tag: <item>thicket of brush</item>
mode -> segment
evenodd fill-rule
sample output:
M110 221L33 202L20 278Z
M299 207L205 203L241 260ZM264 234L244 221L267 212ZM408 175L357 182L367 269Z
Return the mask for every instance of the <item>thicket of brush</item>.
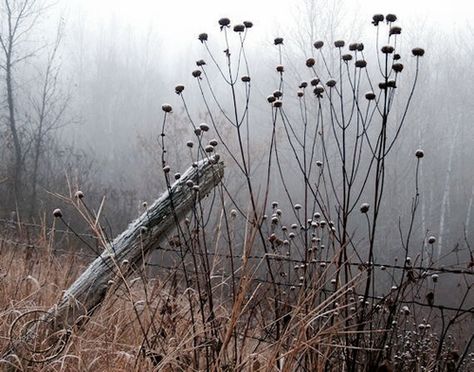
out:
M9 363L38 370L279 370L469 371L474 367L472 282L474 261L467 238L463 247L444 256L437 249L435 236L417 236L416 222L420 199L418 176L424 160L423 149L413 149L412 194L405 196L411 212L389 227L383 220L391 213L385 200L387 168L398 166L391 161L406 124L424 50L414 47L409 55L400 55L398 48L401 31L394 14L374 16L373 23L376 28L375 55L369 57L365 44L336 41L332 46L316 40L313 56L302 62L304 81L294 86L283 60L284 39L273 40L279 57L275 83L266 102L252 102L251 95L253 81L244 43L253 26L250 21L232 26L227 18L219 20L223 46L204 33L198 36L208 56L196 62L196 87L174 87L190 129L190 141L173 137L173 106L163 104L164 117L158 141L161 165L167 187L180 176L175 162L192 164L217 152L226 164L226 181L218 186L207 199L196 203L191 213L181 222L165 246L158 246L147 264L134 268L126 283L109 293L104 303L76 328L68 330L55 347L25 343ZM41 313L53 306L100 246L107 228L98 211L96 220L87 236L58 220L52 229L5 221L1 246L1 347L6 350L11 340L21 337L21 329L41 322ZM390 228L399 232L397 257L389 257L379 248L385 246L383 233ZM257 135L251 113L266 104L271 125ZM199 122L195 119L186 99L189 91L202 97ZM85 196L70 199L70 205L94 213ZM224 50L223 55L216 55L214 50Z

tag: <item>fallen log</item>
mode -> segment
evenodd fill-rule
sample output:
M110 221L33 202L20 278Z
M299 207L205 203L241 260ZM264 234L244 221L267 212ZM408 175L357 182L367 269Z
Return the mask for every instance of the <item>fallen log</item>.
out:
M111 290L110 281L116 279L121 263L128 262L127 266L132 267L139 265L149 254L153 249L159 245L176 226L176 222L183 218L197 202L207 195L222 179L224 172L224 164L215 156L197 163L190 168L137 219L130 224L127 229L106 246L102 254L93 261L79 277L64 293L60 301L48 311L43 313L39 320L49 328L49 333L61 330L69 330L74 326L80 326L81 321L88 318L101 304L105 297L107 292ZM17 340L11 340L10 348L3 353L3 362L14 363L16 349L19 343L25 342L25 338L39 337L37 331L29 329ZM120 278L124 280L130 271L120 271Z

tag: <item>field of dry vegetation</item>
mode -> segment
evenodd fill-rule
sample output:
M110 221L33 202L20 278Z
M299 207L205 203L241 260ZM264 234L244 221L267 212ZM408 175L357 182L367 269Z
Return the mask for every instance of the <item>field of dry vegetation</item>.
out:
M156 203L142 203L140 222L130 226L125 235L114 240L100 205L92 205L78 185L70 187L70 196L58 198L54 218L46 217L42 223L27 223L16 218L0 220L0 365L7 370L56 371L414 371L474 371L473 327L474 303L472 294L474 258L467 237L450 252L437 252L437 236L416 229L420 206L419 176L425 156L423 149L412 148L406 216L400 216L398 226L386 222L391 207L386 202L388 169L397 165L391 160L406 123L415 89L425 50L415 47L405 56L397 53L401 31L395 15L375 15L372 22L377 30L376 55L372 58L365 45L338 40L332 45L314 41L314 56L301 63L304 80L294 86L284 64L284 39L276 38L273 43L279 60L274 72L275 82L266 101L260 103L268 112L269 131L256 135L252 130L251 62L247 60L245 41L253 23L233 24L226 17L218 21L222 37L217 43L206 33L198 35L207 59L196 61L195 87L175 86L178 105L163 104L163 120L155 149L167 192L162 219L156 218ZM93 276L85 292L98 290L99 301L91 306L66 292L94 259L105 266L104 277ZM190 165L191 174L204 163L211 175L225 165L224 181L205 189L203 174L190 181L183 169L176 170L176 163ZM176 106L181 106L182 120L189 123L189 142L172 136ZM187 105L188 89L202 100L199 122ZM134 250L122 256L116 252L124 238ZM397 241L384 241L388 229L397 231ZM221 79L227 92L227 101L215 84ZM80 227L68 222L79 217L86 223ZM56 311L65 300L70 313ZM191 207L181 213L180 204L189 202ZM382 251L389 246L394 255Z

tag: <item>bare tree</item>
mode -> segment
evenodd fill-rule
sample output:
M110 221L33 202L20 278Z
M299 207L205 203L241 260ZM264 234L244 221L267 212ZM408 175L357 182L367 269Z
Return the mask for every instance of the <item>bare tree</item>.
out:
M0 38L1 56L0 67L4 73L3 79L5 87L7 112L5 122L11 139L13 150L13 162L12 167L9 171L13 189L13 198L17 207L23 199L23 190L24 151L24 144L22 138L22 132L20 123L17 117L16 75L15 74L17 65L33 56L39 50L35 48L31 49L26 46L29 42L28 36L37 23L40 16L44 9L43 4L36 0L4 0L0 6Z

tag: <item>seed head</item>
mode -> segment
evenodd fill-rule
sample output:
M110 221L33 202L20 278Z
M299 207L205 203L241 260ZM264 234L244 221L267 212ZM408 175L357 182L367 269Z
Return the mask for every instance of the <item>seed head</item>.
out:
M294 207L296 210L300 210L302 208L301 204L298 204L298 203L294 205Z
M186 147L192 148L194 144L193 143L192 141L187 141L186 145L188 146Z
M425 52L424 49L418 47L413 49L412 50L412 54L417 57L421 57L423 56Z
M241 81L244 82L250 82L251 80L251 78L249 76L245 75L241 77Z
M209 141L209 144L214 147L216 147L218 145L218 141L215 139L213 139Z
M436 241L436 237L432 236L431 235L428 239L428 243L430 244L434 244Z
M372 23L376 26L378 26L379 23L384 21L384 16L381 14L375 14L372 19L373 19Z
M314 213L313 217L316 219L319 219L321 216L319 212L315 212L317 213Z
M315 95L320 97L324 91L324 87L320 84L316 85L316 86L313 91Z
M79 191L76 191L75 196L75 198L80 199L84 198L84 194L81 190L77 190Z
M367 62L364 60L358 60L355 62L355 66L358 68L365 68L367 66Z
M370 207L371 206L367 203L363 203L362 205L361 203L360 209L361 213L365 213L364 214L368 212Z
M390 54L394 52L394 47L390 45L386 45L381 48L382 53L386 54Z
M277 65L276 67L276 71L281 73L284 72L284 66L282 65Z
M316 161L316 165L319 167L320 167L324 164L320 161Z
M202 43L208 40L208 34L206 33L203 33L199 34L198 38L201 42Z
M174 176L175 180L179 180L181 178L181 174L179 173L175 173Z
M230 213L230 216L234 218L237 216L237 211L234 209L232 209Z
M310 68L314 66L315 64L315 59L311 57L307 59L306 62L306 66Z
M349 48L350 51L356 51L357 49L357 43L350 43L348 48Z
M300 83L299 88L302 89L306 88L308 85L309 84L305 81L304 81Z
M381 90L386 90L387 88L387 83L385 82L380 82L378 85Z
M194 182L191 180L187 180L186 183L187 186L191 188L194 186Z
M278 37L274 39L274 45L282 45L283 43L283 38L279 37Z
M170 172L170 167L171 166L167 165L163 167L163 172L166 174Z
M244 21L243 23L246 28L251 28L253 27L253 23L250 21Z
M238 24L234 26L234 29L233 27L234 32L238 32L238 33L246 31L245 30L245 25L243 24Z
M434 283L438 282L439 276L438 274L432 274L431 278Z
M214 151L214 147L210 145L207 145L205 148L205 152L210 153Z
M61 209L57 208L53 211L53 216L56 218L61 218L63 215Z
M404 66L402 63L395 63L392 65L392 69L397 73L399 73L403 70Z
M267 101L270 103L273 103L276 99L277 98L273 95L271 95L267 97Z
M195 135L200 136L202 131L201 130L200 128L195 128L194 131Z
M336 86L336 80L332 79L331 79L327 81L326 84L327 86L331 88L335 86Z
M389 34L390 36L394 35L398 35L401 34L401 27L397 26L392 26L390 29Z
M364 49L364 44L362 43L357 43L357 51L363 51Z
M408 306L406 306L406 305L402 307L401 311L404 315L408 316L410 314L410 310Z
M344 47L345 43L343 40L337 40L334 43L334 45L336 48L340 48Z
M230 25L230 19L228 18L220 18L218 22L221 27L221 28L226 27Z
M419 159L424 157L424 151L422 149L418 149L417 151L416 149L415 156Z
M202 59L196 61L196 65L199 67L206 65L206 62Z
M196 78L199 78L201 76L202 72L201 70L195 70L192 72L192 76Z
M283 103L282 100L278 99L279 100L276 100L272 103L273 107L277 108L281 108Z
M318 78L313 78L310 82L312 86L316 86L320 83L320 79Z
M396 83L396 81L394 80L391 80L387 81L387 87L390 88L397 88Z
M345 54L343 55L342 56L342 60L346 62L350 61L351 59L352 61L352 55L350 54Z
M209 125L205 123L201 123L199 127L203 132L207 132L209 129Z
M301 98L302 97L304 96L304 91L302 90L298 90L297 92L297 96Z
M320 41L317 41L313 44L316 49L320 49L324 46L324 42L319 40Z
M273 92L273 96L276 98L281 98L283 94L280 90L276 90Z
M385 18L387 22L387 23L391 23L396 21L397 20L397 16L394 14L387 14L385 17Z
M172 106L169 104L163 104L162 106L162 110L166 113L168 113L172 112Z
M185 87L183 86L185 85L179 84L175 86L175 93L179 95L180 94L183 92Z

